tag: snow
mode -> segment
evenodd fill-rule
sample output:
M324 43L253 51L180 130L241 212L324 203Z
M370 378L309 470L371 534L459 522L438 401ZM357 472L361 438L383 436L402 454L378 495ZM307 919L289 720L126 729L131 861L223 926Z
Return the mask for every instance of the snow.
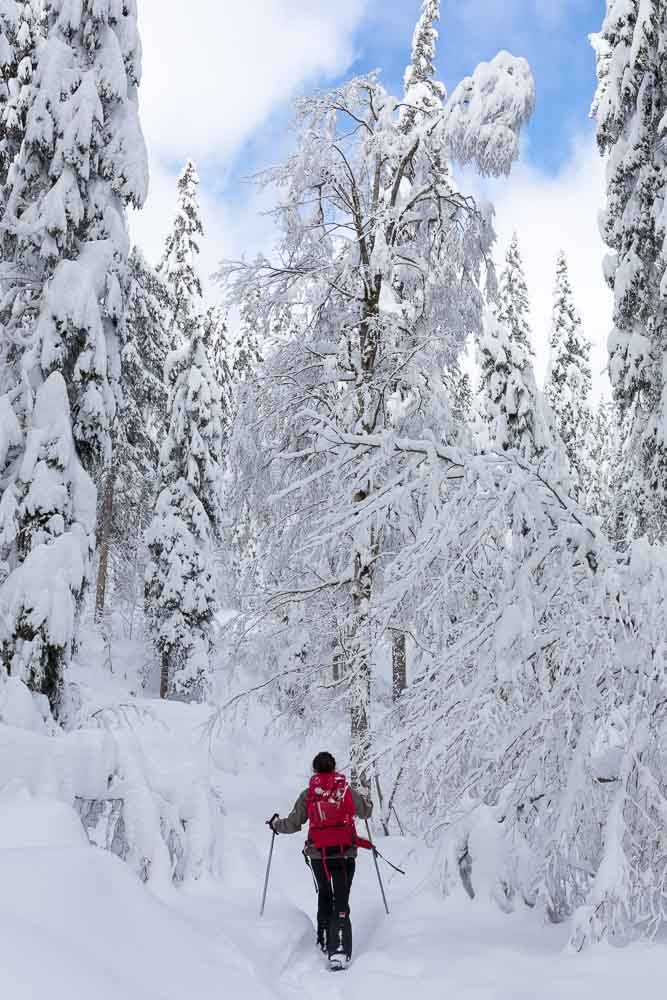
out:
M276 809L285 812L305 780L308 749L279 737L252 737L262 729L255 712L248 726L219 738L213 747L214 785L224 801L224 857L220 877L176 890L163 885L156 891L141 883L128 865L104 851L87 845L76 812L62 803L33 798L23 787L0 782L0 995L22 1000L43 996L58 1000L89 996L99 1000L217 1000L221 995L241 1000L373 1000L403 1000L410 994L422 1000L520 1000L604 997L608 1000L624 1000L630 991L646 1000L660 996L667 968L667 949L662 942L619 949L604 945L577 954L567 949L569 927L544 927L526 907L508 916L491 899L494 872L480 873L477 898L471 902L459 887L446 899L427 884L436 857L412 837L381 839L381 852L406 869L405 879L382 865L392 915L385 917L370 856L362 852L351 897L356 956L344 978L330 976L314 946L314 891L301 855L300 836L277 838L265 917L257 915L269 843L264 818ZM161 720L187 757L203 716L200 706L144 704Z
M73 809L62 803L37 801L31 799L26 789L14 799L4 803L0 797L0 851L35 849L40 848L67 848L88 846L88 840L79 817Z
M18 446L21 443L22 437L20 426L10 402L6 395L0 398L0 470L4 465L11 448Z
M0 802L7 809L13 797L21 804L32 802L35 809L44 808L75 810L80 830L82 816L90 840L121 855L132 870L155 886L171 886L172 880L193 881L219 870L219 803L210 787L207 743L204 737L208 711L187 715L188 727L184 735L178 706L157 706L159 712L127 698L80 688L82 727L68 733L53 733L40 714L43 699L33 699L17 678L0 681Z

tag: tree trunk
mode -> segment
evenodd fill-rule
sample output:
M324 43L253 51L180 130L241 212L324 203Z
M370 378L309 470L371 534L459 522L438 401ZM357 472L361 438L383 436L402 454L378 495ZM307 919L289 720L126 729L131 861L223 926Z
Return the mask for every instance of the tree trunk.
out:
M392 642L392 694L394 702L398 701L402 693L407 688L407 659L406 638L405 633L397 631L393 633Z
M378 809L379 817L385 837L390 835L389 824L390 811L385 814L384 798L380 780L378 773L375 770L375 783L378 801Z
M169 694L169 657L167 653L163 651L161 658L160 689L160 699L167 699Z
M350 708L351 722L351 756L353 780L370 791L372 777L367 768L371 750L370 727L370 713L372 666L370 625L375 565L373 557L377 550L378 541L373 527L369 524L367 538L355 539L354 578L352 589L354 633L352 647L352 675ZM378 346L378 334L377 323L382 279L378 274L367 290L359 332L359 343L361 363L361 377L357 386L358 413L363 434L372 434L376 431L377 410L370 406L368 389L374 376ZM373 484L369 483L354 493L353 504L364 504L368 499Z
M368 762L371 748L370 731L370 714L372 659L369 640L370 636L369 612L372 596L374 568L358 553L355 560L355 578L353 588L354 622L353 663L353 676L351 686L350 713L351 719L351 756L353 781L369 789L371 784Z
M336 683L343 679L344 668L344 653L338 648L333 657L333 679Z
M115 481L115 471L111 465L105 473L102 503L98 532L99 560L97 580L95 611L95 621L99 623L102 619L104 612L108 579L109 562L113 517Z

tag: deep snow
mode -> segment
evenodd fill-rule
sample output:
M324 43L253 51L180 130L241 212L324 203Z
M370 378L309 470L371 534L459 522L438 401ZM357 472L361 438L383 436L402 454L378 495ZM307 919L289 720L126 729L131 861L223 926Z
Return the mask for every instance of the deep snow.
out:
M305 764L318 746L302 748L287 741L253 739L248 725L212 744L211 779L224 805L220 878L192 882L179 889L145 887L130 867L104 851L87 845L76 812L48 791L33 795L22 784L5 781L0 794L0 996L9 1000L75 1000L86 997L102 1000L218 1000L222 997L268 1000L376 1000L441 1000L504 1000L578 998L662 997L667 973L667 947L641 944L619 951L604 945L577 955L567 951L568 929L544 927L528 910L507 917L490 900L469 901L462 891L445 899L427 885L432 855L414 839L394 837L382 845L383 852L407 869L405 880L383 866L392 912L385 917L370 856L361 855L352 895L355 960L345 975L331 976L314 947L314 891L302 857L300 836L277 838L266 915L259 919L260 894L270 837L263 821L276 810L286 813L307 778ZM183 743L184 758L203 735L201 709L152 703L151 709Z

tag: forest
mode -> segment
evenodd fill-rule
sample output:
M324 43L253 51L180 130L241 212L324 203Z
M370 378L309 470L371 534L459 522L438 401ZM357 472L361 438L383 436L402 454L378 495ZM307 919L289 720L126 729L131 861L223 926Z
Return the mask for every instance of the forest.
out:
M0 829L1 848L49 847L57 869L61 836L108 849L144 891L180 892L230 877L232 773L258 789L254 775L291 753L306 758L326 743L374 805L374 830L402 860L409 846L437 900L489 898L499 919L562 929L562 944L579 956L600 942L660 941L667 913L667 5L664 0L610 0L593 44L598 84L590 98L606 175L606 203L591 206L608 252L599 263L614 303L603 388L594 391L590 340L582 322L566 252L553 261L553 300L546 379L538 379L520 231L499 254L492 205L477 195L479 179L508 177L519 160L538 94L528 60L503 50L448 90L438 76L438 24L449 16L440 0L418 2L402 91L391 93L377 69L297 98L284 156L252 178L270 204L274 243L259 254L221 260L212 278L201 271L206 226L195 157L181 164L167 239L155 261L133 241L131 222L149 193L148 156L141 123L141 0L0 0ZM247 985L232 996L293 996Z

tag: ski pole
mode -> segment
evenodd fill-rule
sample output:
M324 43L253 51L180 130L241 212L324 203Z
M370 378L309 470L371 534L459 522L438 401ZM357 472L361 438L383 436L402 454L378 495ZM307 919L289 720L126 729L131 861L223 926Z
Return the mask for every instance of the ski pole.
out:
M263 917L267 895L270 871L273 851L276 835L275 830L272 835L264 885L261 907L260 912L260 917Z
M382 881L377 858L377 853L375 847L373 847L373 857L379 884L386 914L389 915L390 911L388 905L384 888ZM365 822L368 835L368 839L372 842L372 838L368 819Z

